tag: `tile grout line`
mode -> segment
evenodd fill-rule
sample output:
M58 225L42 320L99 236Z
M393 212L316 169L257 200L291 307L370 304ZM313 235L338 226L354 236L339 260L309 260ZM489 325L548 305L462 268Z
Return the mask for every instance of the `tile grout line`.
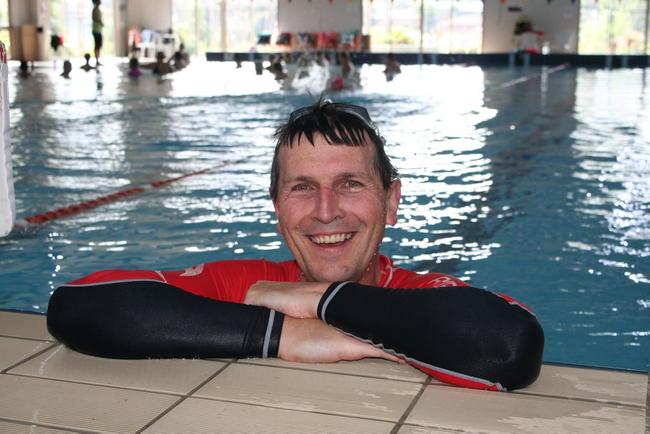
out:
M50 342L55 343L53 342L57 342L54 338L50 337L39 338L20 336L5 334L0 333L0 337L2 338L15 339L31 341Z
M34 375L19 373L7 372L1 374L8 376L25 378L65 383L85 386L89 386L110 389L114 389L126 391L139 392L159 395L180 397L183 396L183 392L160 391L133 387L121 386L110 384L105 384L94 382L75 380L60 378L45 377Z
M221 373L227 368L233 364L235 359L232 359L210 376L191 390L181 397L167 408L147 423L141 428L136 431L135 434L140 434L178 406L179 405L190 397L197 391Z
M390 434L396 434L402 426L409 415L417 403L429 384L431 384L432 379L433 378L429 376L423 384L418 392L404 412L400 418L394 426L390 432Z
M517 391L509 392L495 392L498 393L509 393L513 395L522 396L528 396L546 398L570 401L577 401L582 402L603 404L616 406L627 407L635 409L643 409L647 407L642 404L636 404L627 402L613 401L601 399L593 398L584 398L573 396L563 396L551 394L547 394L528 392L519 392Z
M81 434L99 434L99 432L95 431L80 430L75 428L69 428L56 425L47 424L41 423L30 422L26 421L2 417L0 415L0 421L26 426L35 426L44 428L49 429L59 430L63 429L67 432Z
M43 349L17 362L2 370L0 370L0 374L6 374L10 370L37 357L50 350L60 344L55 342ZM43 341L42 342L50 343L51 342Z
M384 419L376 417L370 416L347 414L321 410L299 409L267 404L268 403L259 403L247 401L238 401L219 397L197 396L192 399L207 401L227 403L240 405L257 407L274 410L281 410L293 412L313 414L323 415L337 417L359 420L363 420L387 423L393 423L393 421L389 419Z
M426 378L419 380L415 379L411 380L406 379L382 377L383 376L364 374L360 373L360 374L322 370L314 368L300 367L285 366L273 365L255 362L243 361L239 361L237 364L249 365L284 369L301 371L321 373L338 375L385 380L407 383L423 384Z

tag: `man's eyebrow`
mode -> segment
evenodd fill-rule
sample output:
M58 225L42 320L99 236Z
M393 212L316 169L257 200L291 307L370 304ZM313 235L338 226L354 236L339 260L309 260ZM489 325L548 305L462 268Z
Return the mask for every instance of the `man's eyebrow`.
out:
M343 172L336 175L335 178L337 180L355 178L369 178L372 176L364 172ZM285 182L318 182L313 177L305 175L297 175L297 176L286 179Z
M304 175L299 175L297 176L285 179L285 182L313 182L314 180L314 178Z

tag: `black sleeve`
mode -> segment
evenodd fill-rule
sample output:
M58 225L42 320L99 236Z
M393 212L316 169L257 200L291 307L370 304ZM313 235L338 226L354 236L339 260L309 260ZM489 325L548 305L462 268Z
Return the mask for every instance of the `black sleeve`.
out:
M270 357L277 357L284 314L266 308L219 301L197 296L162 282L150 281L129 281L73 286L61 286L52 295L49 302L47 317L48 330L56 339L77 351L97 356L126 359L153 358Z
M508 390L525 387L535 381L541 368L544 339L543 330L534 315L520 305L487 291L471 287L454 287L423 289L391 289L372 287L354 283L338 282L331 285L321 299L318 308L318 315L321 320L347 333L400 356L414 366L443 381L463 386L496 390Z

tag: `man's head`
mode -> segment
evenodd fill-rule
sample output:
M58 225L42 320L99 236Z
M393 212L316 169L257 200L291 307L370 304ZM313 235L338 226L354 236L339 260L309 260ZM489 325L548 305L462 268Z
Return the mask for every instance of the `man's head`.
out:
M386 224L394 224L400 196L400 186L396 171L384 151L384 142L365 109L354 105L321 100L313 105L294 111L287 122L278 128L275 135L277 141L272 167L270 192L278 219L278 227L300 267L305 280L320 281L353 280L369 284L378 283L380 270L378 252Z

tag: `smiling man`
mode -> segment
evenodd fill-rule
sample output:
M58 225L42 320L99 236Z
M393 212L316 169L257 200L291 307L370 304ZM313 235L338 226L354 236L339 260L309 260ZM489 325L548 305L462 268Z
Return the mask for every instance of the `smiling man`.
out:
M276 132L277 142L272 165L270 193L278 220L278 229L295 259L287 261L245 260L211 262L179 271L111 270L97 272L58 288L51 297L48 312L48 326L52 335L72 348L93 355L122 358L179 357L279 357L289 361L328 362L376 357L410 364L443 381L467 387L502 390L524 387L536 380L541 366L544 336L535 316L524 306L509 297L470 287L453 277L435 273L417 274L394 266L391 260L379 252L385 226L396 224L401 185L396 172L384 150L384 142L364 107L321 99L313 105L296 110Z

